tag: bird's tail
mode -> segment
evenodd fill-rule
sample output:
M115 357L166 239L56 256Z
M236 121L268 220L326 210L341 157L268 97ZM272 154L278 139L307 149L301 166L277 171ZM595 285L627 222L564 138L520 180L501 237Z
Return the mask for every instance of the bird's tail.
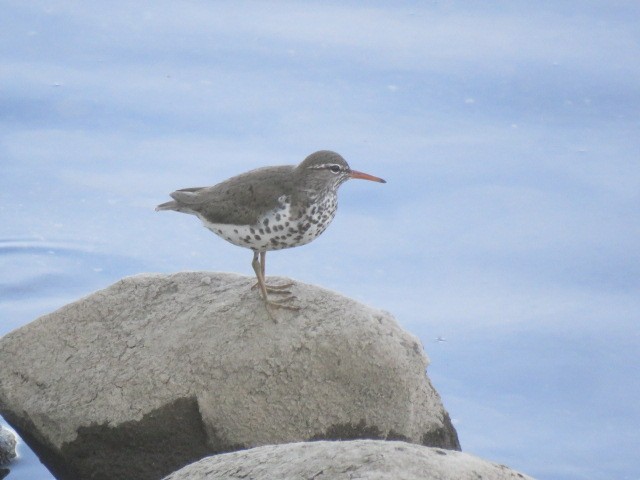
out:
M172 210L176 210L179 204L175 201L171 201L158 205L155 209L155 211Z

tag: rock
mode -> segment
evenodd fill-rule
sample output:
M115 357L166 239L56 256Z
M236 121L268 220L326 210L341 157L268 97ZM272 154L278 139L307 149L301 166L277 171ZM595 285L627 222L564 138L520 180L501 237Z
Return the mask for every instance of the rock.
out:
M346 479L407 480L524 480L531 478L502 465L495 464L465 453L393 441L358 440L342 442L332 441L309 442L264 446L243 451L208 457L183 468L168 476L163 480L190 480L241 479L264 480L278 479L282 480L293 479L336 480Z
M156 479L207 455L264 445L318 439L392 439L459 450L458 438L438 395L425 373L428 362L417 338L402 330L391 315L318 287L296 283L293 288L300 311L277 310L272 321L256 291L251 289L254 279L233 274L192 272L169 275L142 275L129 278L42 317L0 339L0 412L59 479L108 478Z
M12 432L3 428L0 424L0 466L8 464L12 459L16 457L16 439Z

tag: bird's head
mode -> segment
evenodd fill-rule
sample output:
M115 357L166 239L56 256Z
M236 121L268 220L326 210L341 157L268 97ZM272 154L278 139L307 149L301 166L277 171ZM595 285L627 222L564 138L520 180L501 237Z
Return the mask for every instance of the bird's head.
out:
M326 150L313 153L296 167L296 171L304 183L307 187L317 191L332 190L336 190L341 184L350 179L361 179L373 181L381 183L387 183L383 179L351 169L345 159L337 153Z

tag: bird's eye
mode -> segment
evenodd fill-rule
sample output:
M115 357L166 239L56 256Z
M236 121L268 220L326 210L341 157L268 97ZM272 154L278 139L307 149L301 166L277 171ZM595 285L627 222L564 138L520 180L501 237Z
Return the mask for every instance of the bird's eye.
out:
M341 169L339 165L331 165L329 168L332 173L336 174L340 173Z

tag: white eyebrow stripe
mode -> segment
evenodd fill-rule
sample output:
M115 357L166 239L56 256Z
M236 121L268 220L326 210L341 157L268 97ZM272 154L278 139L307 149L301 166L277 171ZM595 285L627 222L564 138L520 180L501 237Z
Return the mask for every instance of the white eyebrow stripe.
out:
M342 171L342 166L338 164L334 163L326 163L328 164L314 165L307 168L316 169L326 169L330 168L334 166L338 166Z

